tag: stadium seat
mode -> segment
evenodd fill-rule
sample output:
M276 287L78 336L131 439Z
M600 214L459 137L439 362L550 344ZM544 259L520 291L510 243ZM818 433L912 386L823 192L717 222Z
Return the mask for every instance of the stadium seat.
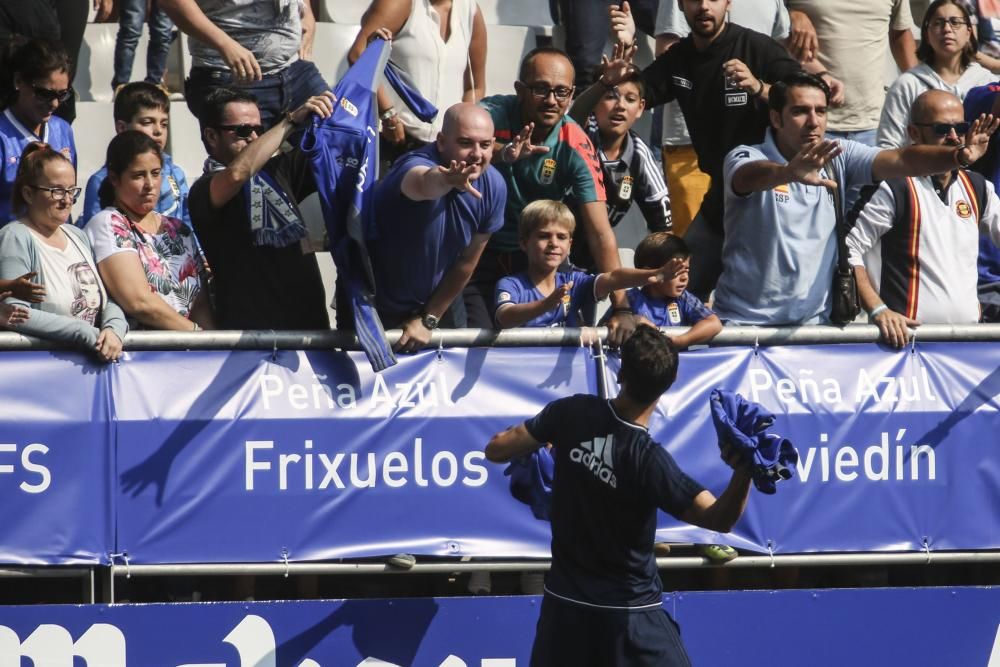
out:
M74 136L78 155L77 176L78 187L84 188L90 176L103 166L108 144L115 134L113 118L113 106L111 102L80 101L76 105L77 118L74 122ZM73 208L74 220L78 218L83 208L84 200L82 195Z
M320 5L320 12L317 18L318 22L329 22L340 23L359 24L364 13L370 3L368 0L321 0Z
M519 26L487 25L488 51L486 73L486 95L514 94L514 83L517 78L520 61L526 53L537 46L538 29L529 27Z
M360 29L359 25L324 23L317 23L317 32L313 49L313 60L326 81L332 86L343 77L348 68L347 54L355 39Z
M477 0L486 25L527 26L542 27L553 26L553 21L549 11L548 3L544 0Z
M74 86L81 102L111 102L113 95L111 84L114 72L114 52L118 28L117 24L112 23L92 24L86 26L84 37L80 52ZM145 73L145 63L148 40L148 34L145 29L136 51L132 76L141 78Z

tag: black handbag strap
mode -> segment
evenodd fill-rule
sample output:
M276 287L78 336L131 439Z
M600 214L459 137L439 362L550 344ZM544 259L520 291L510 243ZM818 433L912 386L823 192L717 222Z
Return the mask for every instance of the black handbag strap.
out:
M835 215L835 232L837 239L837 250L838 254L837 265L837 269L839 273L844 274L853 272L848 260L848 251L846 243L846 237L848 232L844 214L843 197L845 196L841 182L837 181L837 188L831 192L834 201Z

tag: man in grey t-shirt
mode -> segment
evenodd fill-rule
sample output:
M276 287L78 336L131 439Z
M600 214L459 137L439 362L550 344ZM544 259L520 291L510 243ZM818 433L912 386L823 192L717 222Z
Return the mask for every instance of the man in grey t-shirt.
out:
M196 117L200 117L205 96L213 89L236 86L256 96L264 128L271 127L284 112L300 107L309 98L330 88L313 63L301 58L311 47L303 39L304 29L310 35L315 22L307 0L161 0L161 7L190 38L193 67L185 84L185 95L189 108Z

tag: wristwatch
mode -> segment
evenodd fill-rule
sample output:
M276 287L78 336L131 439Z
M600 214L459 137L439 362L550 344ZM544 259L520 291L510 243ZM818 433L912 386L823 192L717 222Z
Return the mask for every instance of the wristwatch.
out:
M439 317L433 315L428 313L423 313L421 319L421 321L424 327L429 330L433 330L437 328L439 324Z

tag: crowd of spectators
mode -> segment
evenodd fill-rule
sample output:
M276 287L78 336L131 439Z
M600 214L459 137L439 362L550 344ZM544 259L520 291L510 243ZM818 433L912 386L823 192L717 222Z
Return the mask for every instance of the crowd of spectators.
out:
M526 54L509 89L486 96L486 60L510 56L489 51L483 14L474 0L371 0L348 58L354 63L373 39L392 38L392 63L440 113L424 123L388 84L377 90L382 169L372 200L371 250L377 310L384 326L403 330L399 350L418 351L437 327L581 326L596 322L598 300L611 299L604 321L618 345L640 324L690 327L680 346L705 343L725 325L795 325L829 323L838 207L848 211L849 246L863 307L891 345L901 345L919 324L997 321L1000 304L1000 203L995 192L999 160L991 141L1000 107L1000 4L991 1L933 0L922 14L918 44L907 0L663 0L551 2L554 18L563 24L566 51L544 44ZM295 140L311 116L330 117L338 101L311 59L315 9L308 0L98 0L96 18L119 20L113 79L115 136L98 173L78 175L74 127L61 116L72 103L77 42L66 38L66 3L42 0L25 13L0 0L0 96L0 326L85 346L107 361L118 357L126 329L322 329L330 326L320 274L300 205L317 188L316 175ZM190 36L192 63L183 98L198 120L206 156L203 173L185 175L166 152L171 102L162 76L173 25ZM614 229L635 204L651 235L636 248L635 269L622 267ZM658 56L646 68L634 65L637 31L656 37ZM150 33L144 80L129 82L142 23ZM656 139L637 133L636 121L662 107ZM902 72L886 93L881 66L891 56ZM86 198L80 220L69 216L86 177Z

